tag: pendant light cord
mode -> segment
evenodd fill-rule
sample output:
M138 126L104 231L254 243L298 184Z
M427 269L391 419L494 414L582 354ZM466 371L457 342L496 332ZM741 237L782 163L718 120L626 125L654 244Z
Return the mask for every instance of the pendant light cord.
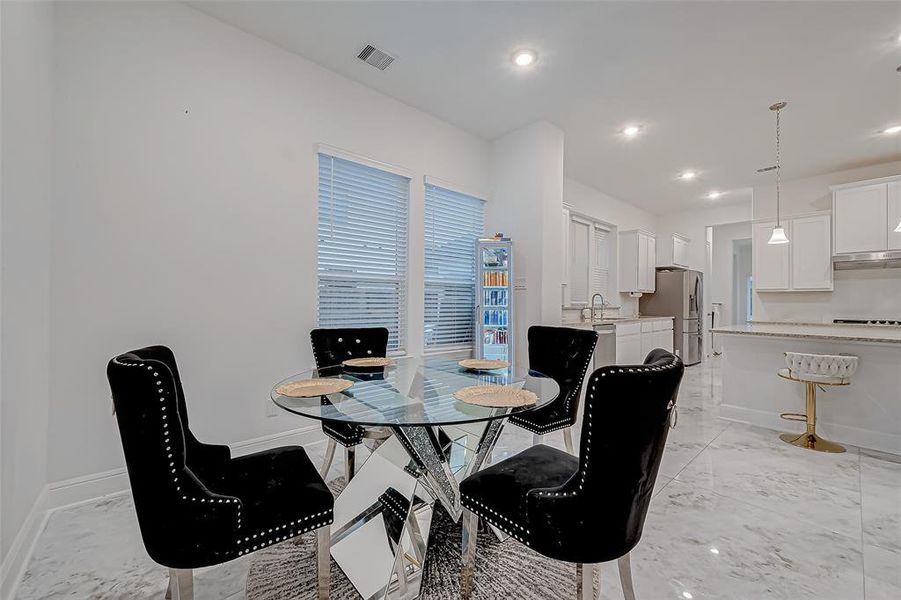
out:
M775 110L776 114L776 189L777 211L777 228L781 225L780 221L781 171L780 142L781 134L780 118L781 108Z

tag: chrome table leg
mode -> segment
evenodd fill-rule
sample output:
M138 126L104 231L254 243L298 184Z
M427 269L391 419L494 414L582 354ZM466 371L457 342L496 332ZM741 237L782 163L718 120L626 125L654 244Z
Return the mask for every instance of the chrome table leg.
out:
M347 447L345 450L345 468L346 482L350 482L355 474L355 465L356 453L354 447Z
M325 480L334 458L334 456L336 449L336 442L334 439L328 438L326 451L325 452L323 463L320 469L320 476Z
M575 455L572 433L572 427L569 427L563 430L564 439L565 447L568 454Z

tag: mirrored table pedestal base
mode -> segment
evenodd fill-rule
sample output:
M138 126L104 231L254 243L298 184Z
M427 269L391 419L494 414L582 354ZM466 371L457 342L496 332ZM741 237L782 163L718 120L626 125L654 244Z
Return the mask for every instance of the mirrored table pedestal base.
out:
M503 419L492 421L443 427L396 427L392 436L374 450L335 501L335 520L332 526L332 556L359 593L366 600L407 600L419 598L433 512L437 501L456 522L462 513L458 483L480 468L490 453L503 427Z

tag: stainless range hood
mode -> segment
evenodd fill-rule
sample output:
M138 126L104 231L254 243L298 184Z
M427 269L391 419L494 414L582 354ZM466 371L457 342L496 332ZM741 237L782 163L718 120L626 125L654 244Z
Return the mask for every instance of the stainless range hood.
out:
M901 268L901 250L892 250L888 251L872 252L837 255L833 257L833 266L835 270L866 269L891 268Z

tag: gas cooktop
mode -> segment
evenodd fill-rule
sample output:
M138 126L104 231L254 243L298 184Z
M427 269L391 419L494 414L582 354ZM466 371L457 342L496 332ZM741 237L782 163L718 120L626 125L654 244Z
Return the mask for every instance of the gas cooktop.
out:
M887 319L834 319L832 323L839 324L873 325L890 326L901 326L901 320Z

